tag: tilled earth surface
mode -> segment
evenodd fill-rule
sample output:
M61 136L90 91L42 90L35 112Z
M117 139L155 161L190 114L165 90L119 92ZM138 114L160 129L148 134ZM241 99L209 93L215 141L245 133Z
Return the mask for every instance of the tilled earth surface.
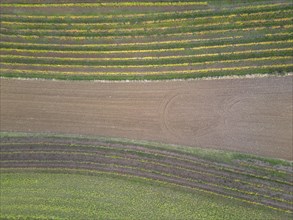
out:
M292 76L247 79L235 79L153 82L96 82L74 81L48 81L33 80L1 79L1 109L0 116L1 122L0 131L41 132L46 132L106 136L145 140L207 148L230 150L292 160L292 113L293 109L292 98Z
M199 190L219 194L226 197L264 206L286 212L290 215L293 211L292 204L293 195L292 172L291 167L283 166L276 166L256 160L239 159L229 163L221 163L203 159L197 156L173 150L169 150L158 147L143 145L136 145L117 142L89 139L76 139L45 137L25 137L11 138L5 137L1 139L1 169L20 168L53 168L61 171L66 169L98 171L144 177L168 183L191 190Z

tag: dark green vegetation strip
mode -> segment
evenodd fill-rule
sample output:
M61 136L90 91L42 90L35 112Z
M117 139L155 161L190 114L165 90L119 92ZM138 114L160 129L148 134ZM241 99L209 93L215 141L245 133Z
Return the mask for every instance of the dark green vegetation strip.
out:
M0 77L15 78L22 78L20 77L29 78L49 79L70 80L160 80L183 79L194 79L210 77L238 76L241 76L257 74L267 74L275 76L278 75L284 75L288 72L292 72L293 67L292 65L288 67L268 67L264 68L260 67L256 68L249 68L242 70L237 70L236 73L235 70L219 70L215 71L215 70L203 73L194 71L193 73L182 73L184 74L173 73L170 70L170 74L166 74L162 75L158 74L147 75L147 74L134 75L128 74L130 75L123 75L119 74L115 75L99 75L95 74L91 75L77 74L62 74L54 73L56 74L39 72L31 73L27 73L24 71L15 71L13 70L0 73Z
M256 2L228 1L207 1L202 4L194 1L183 2L179 1L149 2L144 1L130 2L124 1L108 2L103 5L96 2L71 2L55 2L51 4L35 2L3 2L2 7L6 9L1 18L1 38L0 47L5 49L1 52L1 61L5 70L1 73L2 77L52 78L61 79L89 80L94 79L113 80L176 79L197 78L215 76L255 74L293 72L289 61L292 56L290 45L292 38L292 14L293 6L290 1L280 1L275 2L265 1ZM136 73L119 72L115 75L115 70L94 73L72 72L74 66L85 68L118 68L140 67ZM214 64L208 63L206 72L192 71L193 65L213 61L222 62L220 67L215 69ZM88 52L103 52L102 60L97 59L92 60L87 57ZM66 12L50 13L59 6L70 8L70 13ZM156 73L152 73L152 67L173 67L169 74L162 68ZM218 51L214 54L205 53L205 47L211 50L214 45ZM249 59L242 70L238 68L245 59ZM62 53L62 57L57 58L53 55L54 51ZM98 9L96 13L89 7L83 7L93 5ZM272 43L279 41L288 41L286 45ZM134 5L140 11L134 12L130 10ZM157 53L155 57L148 58L153 51ZM76 50L83 58L76 59ZM50 72L36 71L43 67ZM231 54L229 50L225 45L231 46ZM63 43L67 40L75 44ZM257 58L267 58L265 62ZM124 53L130 58L125 60ZM52 54L45 54L45 50ZM39 57L40 51L44 54ZM26 49L30 55L25 54ZM116 53L114 60L112 54ZM43 42L42 44L31 42ZM253 45L253 49L247 49ZM257 48L262 45L261 49Z
M132 28L152 26L163 26L162 24L169 26L178 21L180 26L187 23L198 24L206 24L221 20L222 21L246 21L260 19L272 19L292 17L292 11L293 7L288 6L283 8L274 8L270 10L262 9L253 10L247 13L247 9L241 10L230 10L221 12L208 10L208 13L201 13L201 11L188 11L181 14L179 13L174 13L158 16L154 15L150 17L146 15L135 16L126 18L122 17L117 18L113 17L109 18L100 16L32 16L30 17L26 16L2 15L1 20L4 22L2 27L5 27L5 22L16 23L15 29L24 29L27 27L45 29L52 29L52 25L54 25L54 29L65 29L71 27L78 27L82 29L88 29L93 26L99 26L106 29L117 27L119 28L119 25L123 25L123 28Z
M56 30L33 30L35 29L20 30L6 29L2 28L1 33L4 35L18 35L18 34L26 36L56 36L79 37L111 37L144 36L165 35L177 33L185 33L205 31L220 30L226 30L242 28L261 27L268 27L287 24L290 25L291 19L286 22L280 20L256 20L253 22L249 22L243 23L239 22L223 23L217 23L209 25L203 25L198 27L195 25L191 25L179 27L172 27L164 28L160 27L156 29L152 28L144 30L142 27L141 30L134 29L130 32L129 29L117 29L109 31L102 29L97 31L95 30L75 30L77 29L60 31Z
M263 12L275 11L282 10L292 10L293 7L290 3L278 5L268 4L268 6L258 7L248 6L244 6L232 9L230 8L220 7L216 10L212 9L204 10L190 10L181 12L168 11L170 12L152 13L144 13L138 12L138 14L127 14L126 16L120 15L103 16L95 14L83 15L77 18L73 14L67 15L67 13L65 18L61 15L52 16L48 15L42 15L46 17L45 19L37 15L34 17L28 17L24 15L7 14L4 12L1 18L2 21L9 21L30 22L51 23L55 24L62 23L82 23L117 22L131 22L135 24L140 22L147 21L162 21L170 19L197 18L212 16L228 16L235 13L236 14L254 13ZM92 18L87 18L87 16L95 16ZM30 15L29 10L26 15Z
M287 57L293 55L293 49L287 48L289 49L277 51L259 51L237 54L234 53L230 54L216 54L204 56L195 57L191 57L181 58L182 57L144 60L136 59L138 60L110 60L102 61L98 59L93 60L87 59L56 58L48 58L42 57L38 58L34 57L18 56L1 56L2 62L9 63L39 64L60 65L70 65L93 66L112 66L119 65L123 66L136 65L156 65L188 63L193 64L211 61L239 60L252 58L273 57L277 56L280 57Z
M183 42L176 42L165 44L161 44L160 42L149 45L138 44L128 45L112 45L110 44L106 46L92 45L73 45L67 46L66 44L62 45L62 44L58 45L54 44L52 45L40 44L34 45L36 44L16 44L13 42L4 42L0 43L1 48L14 49L40 50L57 51L113 51L142 50L156 50L163 49L186 48L186 50L192 48L212 46L218 46L234 44L237 46L237 44L248 43L253 43L273 41L287 40L292 39L292 35L288 35L272 36L266 35L268 36L246 37L247 38L224 39L212 39L208 41ZM287 31L293 30L292 28Z
M51 168L59 170L75 169L88 170L89 173L93 172L116 173L120 175L129 175L153 180L195 191L209 193L249 204L253 204L288 213L292 213L293 186L290 180L292 173L290 169L291 162L273 159L269 159L236 153L204 150L193 148L163 145L145 142L138 142L119 139L113 139L52 135L5 133L1 133L1 167L5 169L10 168L20 169L33 168ZM217 160L208 160L212 156Z

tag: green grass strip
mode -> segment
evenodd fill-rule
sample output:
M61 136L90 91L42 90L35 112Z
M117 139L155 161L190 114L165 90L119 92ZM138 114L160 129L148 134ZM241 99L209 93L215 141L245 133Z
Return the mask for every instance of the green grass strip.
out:
M47 79L70 80L118 80L116 81L125 80L161 80L184 79L193 79L211 77L237 76L241 76L257 74L283 75L287 73L293 72L293 64L283 66L283 65L261 66L251 66L239 69L233 68L223 70L221 69L205 71L197 71L186 73L172 73L172 71L168 74L160 74L158 71L158 74L127 74L122 74L108 75L96 74L88 75L80 73L71 74L64 74L56 72L51 72L47 73L35 71L35 73L32 73L33 71L27 73L24 71L18 71L12 70L5 72L7 73L1 72L0 75L1 77L12 78L30 78Z
M140 6L138 7L145 6L196 6L205 6L209 3L205 2L102 2L98 3L63 3L55 4L57 3L41 4L25 4L27 3L20 4L14 3L16 4L2 3L1 2L0 7L13 7L17 8L30 7L34 8L53 7L135 7Z
M40 44L30 43L4 42L0 42L0 48L18 49L35 50L60 51L113 51L117 52L122 51L124 52L137 50L139 53L139 50L145 50L150 52L153 50L167 49L182 48L192 48L201 47L231 45L235 45L247 43L253 43L273 41L280 41L291 40L292 34L288 35L270 36L249 36L245 38L238 37L225 39L222 38L218 39L213 39L200 41L190 42L180 42L163 43L157 42L153 44L141 44L137 43L122 45L117 44L113 45L109 44L108 45L100 46L100 44L87 44L83 45L63 44Z
M200 54L218 53L221 51L225 52L229 50L237 52L240 51L244 51L255 50L256 48L263 49L270 49L274 50L286 48L290 48L293 42L293 40L289 40L287 41L273 41L253 43L241 44L235 44L218 46L202 47L196 47L187 52L184 48L172 49L155 50L145 51L135 51L137 50L129 51L122 51L110 53L99 51L57 51L37 50L15 49L5 48L1 48L2 54L25 55L31 55L41 57L52 57L50 56L59 57L69 57L76 56L81 57L88 56L92 57L95 56L99 57L103 54L102 59L108 59L112 57L111 54L119 55L112 58L117 59L121 57L125 57L121 59L127 59L128 55L130 59L137 59L139 58L144 59L148 59L148 56L160 58L169 57L166 53L167 52L177 51L176 56L179 56L181 53L183 57L187 54L191 55L195 53ZM137 53L137 57L133 57L133 53Z
M165 58L159 58L128 60L117 60L113 59L105 60L101 60L98 58L74 58L44 57L21 56L7 55L1 55L1 62L6 63L39 64L50 65L83 66L108 67L127 68L125 67L151 66L155 67L156 66L172 65L183 66L207 62L216 61L223 61L242 60L256 58L272 58L272 60L282 58L280 57L289 58L293 55L293 48L284 48L282 49L278 49L274 51L273 49L249 51L245 51L232 53L221 53L211 54L193 55L185 57Z
M1 28L1 35L14 35L35 36L33 35L42 36L61 36L84 37L111 37L117 36L121 37L126 36L154 36L158 35L159 30L160 35L164 35L178 33L198 32L202 31L221 30L240 29L255 27L268 27L278 25L290 25L291 18L280 18L282 19L257 20L229 22L205 24L194 25L173 27L166 27L152 28L144 29L146 28L132 29L127 29L91 30L93 29L85 30L69 30L63 31L53 30L32 30L28 29L16 30Z
M209 39L204 38L190 39L175 40L159 41L141 42L121 43L117 44L109 43L104 43L94 44L96 43L88 44L83 43L79 44L70 44L66 43L62 44L54 43L34 43L24 42L26 43L20 42L3 42L5 41L0 42L0 44L2 48L0 49L8 48L10 44L13 47L17 47L18 45L23 46L31 46L36 47L43 46L60 47L58 46L69 47L85 47L89 48L96 47L101 47L128 46L132 47L135 46L148 46L155 45L159 46L161 44L183 44L199 42L214 41L227 40L231 40L240 39L244 37L242 36L229 36L227 37L223 37L207 38ZM90 52L88 51L81 51L84 52ZM270 41L273 42L275 41Z
M1 15L1 21L14 21L29 22L52 23L74 23L78 22L91 23L114 22L129 22L134 23L146 21L161 21L169 19L177 19L196 18L212 16L228 16L232 14L256 13L263 12L272 12L280 10L292 10L293 8L292 4L267 4L269 5L248 6L244 6L233 8L220 8L216 10L211 9L205 10L192 10L180 12L165 12L145 14L123 15L106 15L102 16L98 14L99 15L81 15L83 16L74 15L58 16L50 15L46 16L26 15L9 15L5 14Z
M86 20L82 22L75 23L74 19L70 24L68 21L57 23L45 22L49 19L44 18L43 21L34 22L12 21L2 21L2 28L25 29L29 29L48 30L52 29L52 24L55 30L65 30L74 29L85 30L89 30L93 28L106 30L115 28L124 29L134 29L138 27L142 28L159 27L168 27L173 26L177 23L176 27L181 26L185 26L195 24L209 24L221 21L222 22L242 21L246 21L260 19L266 19L289 18L292 14L292 10L278 10L276 11L262 12L254 13L238 14L234 14L218 16L211 16L195 18L181 18L177 19L157 20L144 21L136 23L128 22L101 22L97 21L92 24L92 20Z
M192 32L178 33L171 33L162 35L158 32L157 34L151 35L151 37L160 38L165 37L163 38L170 37L202 37L202 35L217 34L223 35L226 34L232 34L230 33L237 34L241 33L244 34L248 32L248 31L253 32L258 32L260 31L259 35L264 35L264 33L275 33L275 37L279 30L288 32L293 26L293 25L275 25L273 26L262 26L256 27L240 28L212 30ZM117 36L119 37L111 36L93 36L89 37L85 36L42 36L41 38L37 35L32 35L28 36L20 34L15 35L8 35L0 33L0 37L6 38L9 36L9 39L17 38L17 39L21 38L27 40L39 41L40 40L46 43L52 39L55 40L72 40L76 41L85 40L111 40L116 39L123 40L136 39L140 38L141 39L150 40L150 36L141 35L131 36Z

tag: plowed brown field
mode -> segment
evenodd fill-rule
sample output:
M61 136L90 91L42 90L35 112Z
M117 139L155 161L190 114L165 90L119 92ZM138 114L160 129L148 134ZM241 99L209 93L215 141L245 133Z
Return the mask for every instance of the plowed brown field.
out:
M1 79L1 131L46 132L80 134L121 137L146 140L208 148L232 150L266 156L277 157L292 160L292 85L292 76L247 79L234 79L157 82L115 82L47 81Z

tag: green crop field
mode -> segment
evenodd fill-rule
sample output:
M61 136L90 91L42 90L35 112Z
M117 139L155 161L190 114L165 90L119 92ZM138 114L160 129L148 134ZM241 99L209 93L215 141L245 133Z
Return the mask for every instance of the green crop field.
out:
M231 1L226 0L192 1L142 1L90 1L40 1L2 0L0 4L1 14L1 77L10 77L72 79L101 79L112 80L135 79L160 79L193 78L217 76L257 74L282 74L291 72L293 68L292 57L292 13L293 5L290 0L260 1L243 0Z
M91 137L39 134L13 133L1 132L1 201L0 218L5 219L136 219L290 219L292 215L292 199L291 162L236 153L146 142L132 141L124 139L96 138Z
M124 179L113 176L99 174L92 176L77 174L63 174L62 170L55 174L47 173L43 170L32 170L25 172L17 170L13 172L1 172L1 218L6 219L24 218L31 219L144 219L252 219L278 219L281 215L277 212L264 208L254 208L248 207L239 202L232 201L216 196L212 196L201 193L190 193L153 182L142 181L139 179Z

